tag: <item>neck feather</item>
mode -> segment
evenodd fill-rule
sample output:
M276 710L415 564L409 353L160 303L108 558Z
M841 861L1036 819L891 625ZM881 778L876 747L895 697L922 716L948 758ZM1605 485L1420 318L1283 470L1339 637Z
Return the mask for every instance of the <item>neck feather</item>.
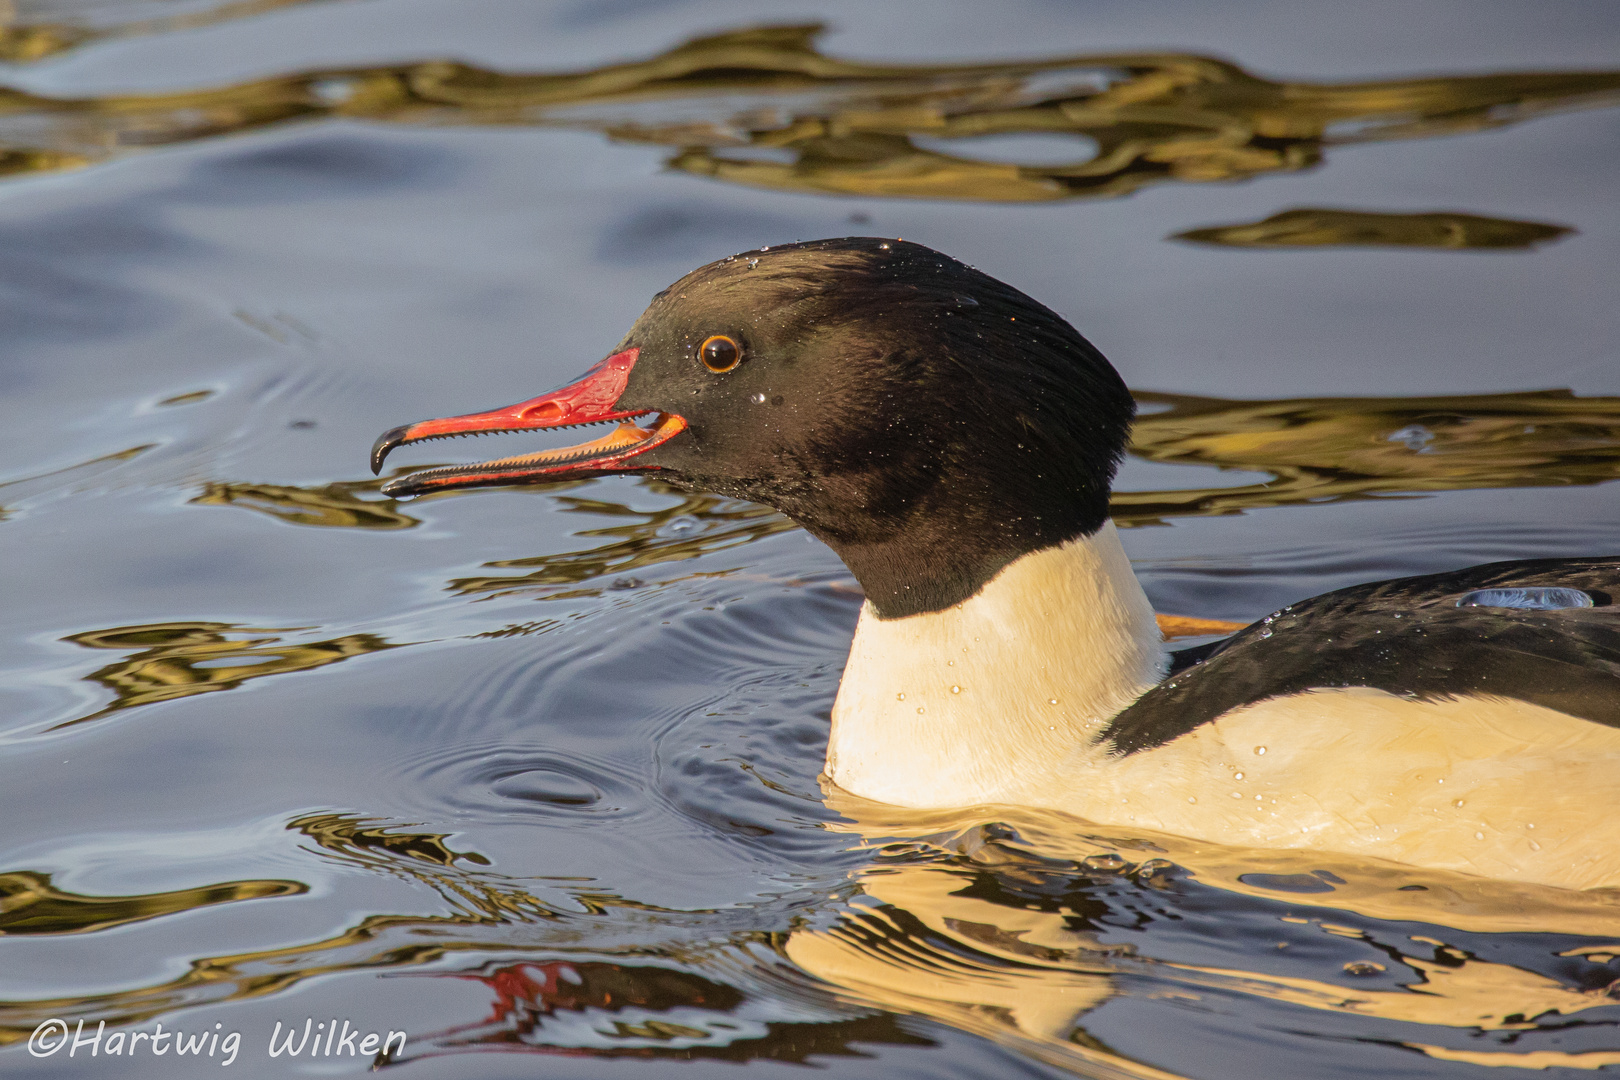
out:
M827 762L827 777L846 791L882 802L920 808L1026 801L1032 792L1051 789L1086 756L1103 752L1095 743L1106 721L1162 676L1167 659L1151 608L1109 521L1097 533L1024 555L1007 566L970 598L943 610L896 619L879 619L870 604L863 609L833 712Z

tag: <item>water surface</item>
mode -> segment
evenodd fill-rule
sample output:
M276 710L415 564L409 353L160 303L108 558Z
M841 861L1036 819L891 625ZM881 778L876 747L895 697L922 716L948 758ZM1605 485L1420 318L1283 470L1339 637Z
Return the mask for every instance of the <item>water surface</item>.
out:
M601 358L654 292L696 264L759 245L849 233L901 236L943 249L1019 286L1071 318L1120 368L1144 407L1115 501L1127 548L1160 612L1244 621L1342 584L1506 558L1617 552L1620 380L1615 311L1620 16L1604 3L1098 5L593 3L427 0L16 0L0 37L0 529L6 560L0 688L0 1066L8 1076L176 1076L223 1058L29 1056L28 1035L50 1017L116 1032L241 1032L235 1070L267 1076L380 1067L425 1076L734 1076L812 1065L838 1077L1582 1075L1620 1065L1620 906L1608 895L1559 893L1297 853L1235 852L1000 808L914 816L828 799L817 781L832 698L861 598L833 554L767 508L626 478L392 502L366 471L366 449L385 427L533 397ZM269 1057L271 1032L307 1020L408 1037L386 1055ZM402 450L400 469L459 459L453 442Z

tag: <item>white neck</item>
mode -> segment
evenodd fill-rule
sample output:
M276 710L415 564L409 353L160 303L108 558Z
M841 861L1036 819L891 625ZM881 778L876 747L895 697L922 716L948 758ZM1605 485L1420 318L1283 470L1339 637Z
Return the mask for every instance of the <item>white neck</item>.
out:
M842 789L876 801L913 807L1042 802L1038 794L1074 778L1074 765L1099 752L1094 745L1101 726L1164 675L1166 656L1151 606L1132 572L1112 521L1093 535L1025 555L1009 565L972 597L946 610L891 620L879 619L869 603L863 608L833 711L825 773Z

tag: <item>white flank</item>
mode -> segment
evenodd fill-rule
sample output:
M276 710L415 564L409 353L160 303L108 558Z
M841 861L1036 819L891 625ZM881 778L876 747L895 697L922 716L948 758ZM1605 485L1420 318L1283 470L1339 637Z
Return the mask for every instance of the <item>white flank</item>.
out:
M1321 689L1262 701L1228 713L1160 747L1119 758L1096 741L1109 720L1162 676L1166 658L1152 612L1110 523L1093 536L1026 555L1005 568L975 596L945 611L886 621L863 609L832 715L826 773L841 789L874 801L918 809L999 803L1062 810L1098 824L1134 826L1223 844L1360 853L1420 866L1568 887L1620 886L1620 813L1616 813L1614 777L1620 774L1620 730L1517 700L1468 696L1424 703L1373 689Z

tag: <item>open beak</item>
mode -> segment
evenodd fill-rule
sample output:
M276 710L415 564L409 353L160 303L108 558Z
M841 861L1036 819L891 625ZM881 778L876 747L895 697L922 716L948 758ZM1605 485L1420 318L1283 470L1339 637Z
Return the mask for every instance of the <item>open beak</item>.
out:
M488 412L426 421L395 428L383 434L372 447L372 471L378 474L389 451L402 444L468 435L570 427L620 421L610 433L591 442L470 465L440 467L397 477L382 488L390 496L418 495L462 487L523 483L657 469L651 463L630 463L632 459L673 438L688 426L680 415L652 410L624 410L617 408L640 350L630 349L600 361L578 381L531 400ZM651 418L649 426L636 423L637 418Z

